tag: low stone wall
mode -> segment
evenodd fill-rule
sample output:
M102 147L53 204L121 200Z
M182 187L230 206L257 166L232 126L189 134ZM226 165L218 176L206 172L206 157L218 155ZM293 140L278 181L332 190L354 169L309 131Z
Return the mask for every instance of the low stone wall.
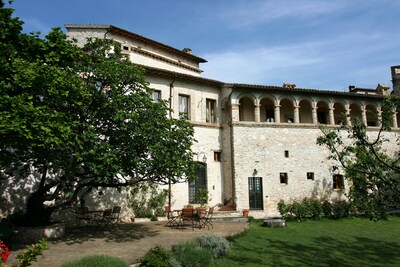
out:
M264 221L263 226L270 227L285 227L285 220L281 217L267 217L263 219L265 220Z
M15 227L15 234L13 240L16 244L32 244L37 242L41 239L44 238L49 240L61 238L65 233L65 223L56 223L48 226L38 227Z

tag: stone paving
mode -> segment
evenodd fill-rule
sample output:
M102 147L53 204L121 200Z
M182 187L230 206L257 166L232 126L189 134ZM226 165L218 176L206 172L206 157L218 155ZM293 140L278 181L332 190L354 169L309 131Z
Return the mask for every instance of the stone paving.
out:
M139 258L143 256L149 249L157 245L170 249L172 245L191 239L198 235L212 233L223 236L227 236L239 233L248 228L248 222L214 222L214 228L209 230L186 227L182 229L176 228L172 228L165 226L165 222L151 222L119 224L115 228L97 232L91 227L85 227L74 229L67 229L66 235L59 240L49 241L49 249L44 251L43 256L38 256L37 261L32 263L32 267L59 267L63 262L89 255L100 254L113 256L121 258L130 264L137 263Z

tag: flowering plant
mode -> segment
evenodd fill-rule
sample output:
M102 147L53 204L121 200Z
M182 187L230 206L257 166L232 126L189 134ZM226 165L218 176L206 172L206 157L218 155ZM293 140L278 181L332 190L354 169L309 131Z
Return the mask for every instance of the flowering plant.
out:
M2 240L0 240L0 252L1 258L2 262L1 260L1 264L0 266L4 266L2 265L5 264L10 254L8 247L4 244Z

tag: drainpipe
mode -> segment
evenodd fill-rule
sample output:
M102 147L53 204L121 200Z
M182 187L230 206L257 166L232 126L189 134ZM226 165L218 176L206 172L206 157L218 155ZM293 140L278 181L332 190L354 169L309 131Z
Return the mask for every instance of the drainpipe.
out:
M172 81L170 85L169 105L169 118L172 119L172 111L173 105L172 101L173 99L173 95L174 81ZM168 182L168 204L170 212L172 209L171 205L172 201L172 197L171 193L172 189L171 180L169 177Z

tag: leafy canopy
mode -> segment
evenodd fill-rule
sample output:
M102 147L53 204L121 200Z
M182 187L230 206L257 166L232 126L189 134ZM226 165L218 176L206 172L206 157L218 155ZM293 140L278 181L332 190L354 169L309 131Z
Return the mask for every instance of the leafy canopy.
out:
M165 101L154 103L149 96L151 91L145 79L144 70L131 63L121 51L119 44L107 39L90 39L83 48L78 48L60 29L55 28L42 39L36 34L22 34L23 21L12 17L13 10L0 1L0 104L0 169L17 179L25 179L30 175L35 175L40 178L36 190L29 198L26 211L29 224L46 224L53 212L67 207L76 202L82 194L92 188L109 187L119 188L132 185L143 181L150 181L161 184L174 183L195 177L196 169L191 148L194 141L192 125L183 120L171 119L167 117L169 110ZM52 201L52 205L44 205L44 201Z
M399 204L400 196L400 160L399 153L391 154L386 151L382 148L383 144L389 142L395 142L398 147L398 140L389 140L385 138L383 133L391 130L390 123L393 116L393 112L398 104L399 99L387 98L384 102L380 129L375 136L371 135L364 123L356 118L351 118L351 126L347 125L342 125L339 129L331 130L321 127L323 135L317 139L317 144L328 147L330 154L329 158L336 161L340 164L333 167L334 172L340 169L345 170L345 176L348 180L350 185L349 194L349 198L352 203L360 212L364 212L373 220L379 220L387 217L387 213L391 207Z

